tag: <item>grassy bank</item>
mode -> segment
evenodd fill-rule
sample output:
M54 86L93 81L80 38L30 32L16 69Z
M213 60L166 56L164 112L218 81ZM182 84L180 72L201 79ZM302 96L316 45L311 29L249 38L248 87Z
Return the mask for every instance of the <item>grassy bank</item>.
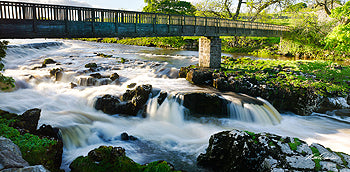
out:
M345 96L349 94L350 84L350 66L341 66L333 62L327 61L292 61L270 60L252 60L248 58L235 59L231 58L226 58L223 64L223 70L226 75L233 75L236 80L246 77L252 78L257 81L265 83L266 85L277 86L292 92L296 91L301 88L309 88L315 91L316 94L329 97L340 96Z
M57 157L56 151L59 151L58 147L60 146L57 140L46 138L39 138L39 136L28 133L25 131L20 131L12 127L11 127L17 120L18 115L4 111L0 110L0 136L2 136L9 139L20 148L22 155L23 159L24 159L31 165L43 165L47 168L52 171L60 171L56 167L60 164L56 164L55 160L62 157Z

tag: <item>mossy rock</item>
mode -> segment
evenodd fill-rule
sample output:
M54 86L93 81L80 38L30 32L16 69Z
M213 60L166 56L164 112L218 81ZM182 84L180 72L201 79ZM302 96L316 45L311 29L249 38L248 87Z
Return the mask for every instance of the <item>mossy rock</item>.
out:
M85 157L81 156L74 160L69 166L72 172L78 172L82 171L87 172L103 172L107 171L122 172L165 172L174 171L173 166L168 163L164 161L160 161L149 163L150 164L141 165L135 162L131 159L125 155L125 149L120 147L104 146L100 146L100 147L89 152Z

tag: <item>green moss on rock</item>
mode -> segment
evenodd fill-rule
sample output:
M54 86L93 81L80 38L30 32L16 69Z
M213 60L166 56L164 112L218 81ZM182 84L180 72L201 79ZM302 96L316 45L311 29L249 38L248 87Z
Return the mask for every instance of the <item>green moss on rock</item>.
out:
M125 149L120 147L104 146L100 146L100 147L89 152L85 157L81 156L74 160L69 166L72 172L78 172L82 171L87 172L103 172L107 171L122 172L165 172L174 171L173 167L168 163L164 161L159 161L150 163L145 165L141 165L135 162L131 159L125 155Z

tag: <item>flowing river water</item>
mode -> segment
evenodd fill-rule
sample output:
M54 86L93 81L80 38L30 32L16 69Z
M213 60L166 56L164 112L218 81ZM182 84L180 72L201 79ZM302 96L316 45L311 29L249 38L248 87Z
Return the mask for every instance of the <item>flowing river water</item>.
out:
M205 152L210 136L215 133L225 130L237 129L255 132L266 132L303 139L309 143L317 142L336 151L350 153L350 129L349 120L344 119L340 120L333 119L321 114L314 114L310 116L300 116L290 113L279 113L263 99L256 100L263 102L264 106L256 106L252 104L246 104L238 97L231 95L223 95L224 98L232 102L229 106L231 118L198 117L186 118L186 108L181 105L181 96L175 96L180 92L194 92L199 91L212 92L212 89L195 86L183 79L176 78L179 67L198 63L198 53L194 51L181 51L156 48L66 40L51 40L36 39L32 40L11 40L4 60L6 68L5 75L14 77L18 88L12 92L0 92L0 109L20 114L31 108L38 108L42 109L39 125L48 124L60 128L64 144L64 151L62 168L69 172L69 165L77 156L86 155L91 150L102 145L120 146L126 148L126 154L135 161L142 164L157 160L165 160L175 165L175 169L183 169L189 171L201 171L196 165L196 157L201 153ZM110 116L94 109L94 103L97 97L107 94L120 96L128 89L127 85L132 83L143 84L151 84L155 90L161 90L170 93L174 98L168 97L160 107L156 102L156 95L148 101L146 118L136 117L124 117L117 115ZM120 77L118 81L107 85L101 85L103 81L95 83L92 87L82 81L91 73L86 73L85 63L96 63L101 67L99 73L106 76L117 72ZM63 68L65 72L61 81L56 81L51 77L49 71L54 68ZM59 65L51 64L44 68L32 69L39 66L47 58L53 58ZM139 139L135 141L122 141L119 135L124 132ZM112 58L97 57L95 53L113 54ZM121 57L129 60L124 64L118 63ZM79 87L71 88L71 82L78 83ZM242 102L245 106L239 106ZM246 114L251 115L248 119Z

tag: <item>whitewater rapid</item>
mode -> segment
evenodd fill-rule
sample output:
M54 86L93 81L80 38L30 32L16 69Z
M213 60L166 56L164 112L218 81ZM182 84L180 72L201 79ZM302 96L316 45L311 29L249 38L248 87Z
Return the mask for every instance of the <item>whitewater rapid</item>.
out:
M195 86L183 79L176 79L175 75L180 67L198 63L197 52L168 50L156 48L65 40L39 40L10 40L11 44L7 51L7 56L4 60L6 67L4 74L15 78L19 89L12 92L0 92L0 109L20 114L31 108L41 108L42 112L39 124L48 124L61 129L64 145L64 151L62 168L68 171L70 162L79 156L86 155L89 151L102 145L120 146L126 148L126 154L135 161L142 164L157 160L165 160L175 165L176 169L185 169L189 171L200 171L196 166L196 157L206 149L210 136L215 133L225 130L237 129L255 132L268 132L281 135L301 138L309 143L317 142L336 151L350 153L350 127L348 123L336 121L317 114L310 116L299 116L289 113L284 113L280 117L278 112L274 112L275 117L263 116L259 122L246 119L237 116L237 112L241 110L232 111L232 118L216 118L208 117L185 119L185 109L177 99L169 98L159 107L156 102L156 97L149 100L147 108L148 118L124 117L117 115L110 116L93 108L96 97L108 94L120 96L127 90L127 86L132 83L143 84L151 84L154 89L165 91L174 96L179 92L211 91L210 89ZM85 77L84 66L88 63L96 63L104 69L98 72L105 76L117 72L120 77L118 82L109 85L89 86L82 85L71 89L71 82L77 83L81 77ZM49 74L49 69L63 68L65 72L61 81L55 81ZM47 58L53 58L58 64L50 64L46 68L32 69L40 65ZM135 141L122 141L119 135L124 132L139 139ZM111 58L98 57L95 53L102 53L114 56ZM129 61L124 64L118 62L121 56ZM265 113L266 110L260 108L256 113ZM256 108L246 104L245 108Z

